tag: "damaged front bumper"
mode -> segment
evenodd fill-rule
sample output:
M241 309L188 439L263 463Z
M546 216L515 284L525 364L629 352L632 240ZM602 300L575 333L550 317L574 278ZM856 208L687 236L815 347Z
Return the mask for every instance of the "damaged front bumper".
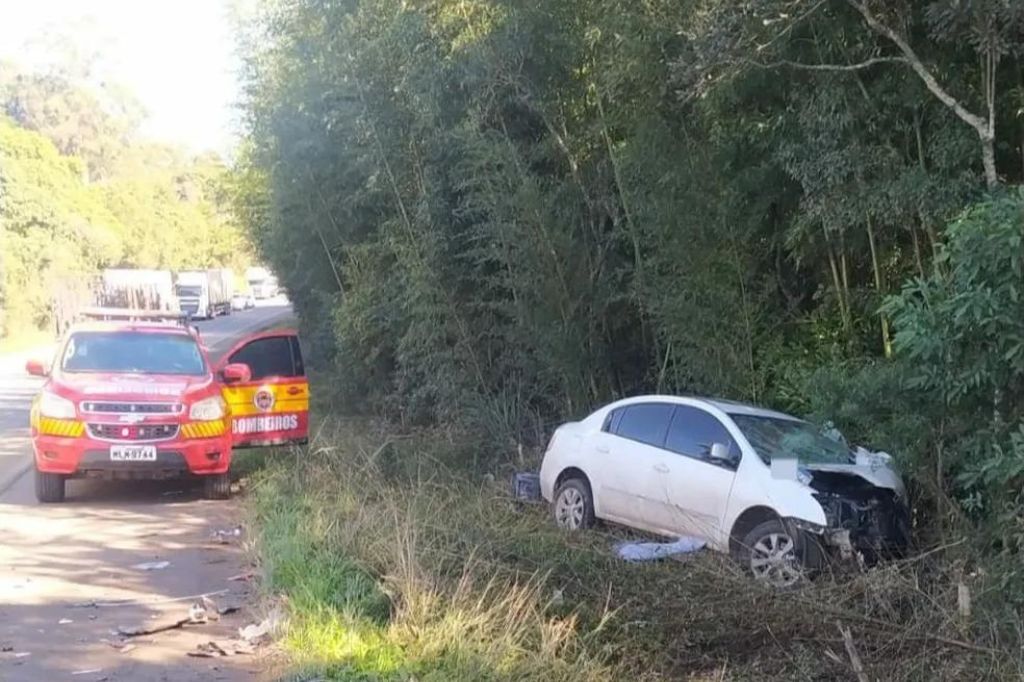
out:
M899 556L910 544L910 514L905 502L891 489L874 486L860 478L839 474L823 474L815 472L812 486L815 490L813 496L823 509L826 523L822 525L794 518L785 519L794 533L802 533L816 538L819 545L844 560L855 558L869 562L890 556Z

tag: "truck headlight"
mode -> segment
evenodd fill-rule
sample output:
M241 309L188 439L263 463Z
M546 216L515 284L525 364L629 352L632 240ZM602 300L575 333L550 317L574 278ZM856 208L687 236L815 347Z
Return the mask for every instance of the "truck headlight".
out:
M222 397L218 396L214 396L196 402L191 405L189 413L189 419L196 421L212 421L222 419L226 413L226 405Z
M49 392L45 391L41 393L38 406L40 415L44 417L60 419L74 419L76 415L75 407L74 403L70 400Z

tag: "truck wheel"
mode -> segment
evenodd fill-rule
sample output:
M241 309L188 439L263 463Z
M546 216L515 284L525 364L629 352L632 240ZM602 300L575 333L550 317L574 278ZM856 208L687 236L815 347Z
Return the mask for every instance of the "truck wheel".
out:
M203 476L204 490L204 497L208 499L226 499L230 497L231 478L229 473Z
M59 503L65 501L65 475L59 474L40 472L37 468L35 471L35 494L38 501L42 503Z

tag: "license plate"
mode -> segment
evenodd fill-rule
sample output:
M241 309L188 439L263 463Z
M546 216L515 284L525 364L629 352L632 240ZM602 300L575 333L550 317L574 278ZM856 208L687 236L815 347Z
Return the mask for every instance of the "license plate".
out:
M156 461L157 457L157 452L156 447L151 445L139 446L128 446L119 445L110 447L110 458L112 461L135 462L143 461L141 462Z

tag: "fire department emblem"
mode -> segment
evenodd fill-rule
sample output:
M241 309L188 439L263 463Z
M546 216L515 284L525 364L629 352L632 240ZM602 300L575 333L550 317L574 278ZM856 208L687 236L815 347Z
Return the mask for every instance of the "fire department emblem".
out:
M275 399L273 392L267 388L259 388L254 395L253 402L256 408L264 412L269 411L274 407Z

